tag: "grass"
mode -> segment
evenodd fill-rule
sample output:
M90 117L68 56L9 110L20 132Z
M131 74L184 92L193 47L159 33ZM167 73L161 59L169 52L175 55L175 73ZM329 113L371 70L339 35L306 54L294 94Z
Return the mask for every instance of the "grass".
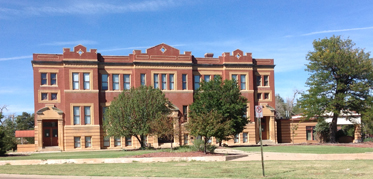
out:
M158 152L160 151L154 150L138 150L136 151L91 151L71 152L51 153L35 153L30 155L24 156L22 156L0 157L0 160L25 160L40 159L44 160L51 159L74 159L95 158L117 158L125 156L130 156L146 154L147 153Z
M0 173L5 174L43 175L64 175L87 176L112 176L145 177L182 177L205 178L262 178L261 164L260 161L250 161L246 162L178 162L156 163L138 163L116 164L73 164L51 165L14 166L10 165L0 166ZM373 174L373 160L355 160L351 161L265 161L265 170L266 178L370 178Z
M333 154L352 153L358 153L373 152L373 148L360 148L354 147L336 146L332 146L312 145L291 145L287 146L263 146L263 151L266 152L271 152L292 153L301 153L322 154ZM236 147L232 149L235 149L250 152L260 152L260 147Z

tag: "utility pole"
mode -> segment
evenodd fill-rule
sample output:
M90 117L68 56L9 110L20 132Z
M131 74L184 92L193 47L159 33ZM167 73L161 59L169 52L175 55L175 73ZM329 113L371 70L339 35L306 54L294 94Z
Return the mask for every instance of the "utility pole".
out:
M262 136L261 117L262 118L263 116L262 109L260 105L256 105L255 108L256 116L259 123L259 135L260 139L261 151L261 157L262 167L262 171L263 177L265 177L264 160L263 153Z

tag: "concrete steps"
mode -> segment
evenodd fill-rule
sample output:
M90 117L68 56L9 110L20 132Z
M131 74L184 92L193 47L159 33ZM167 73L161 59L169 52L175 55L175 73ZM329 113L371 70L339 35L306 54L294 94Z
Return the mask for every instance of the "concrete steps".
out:
M61 149L57 146L53 146L49 147L45 147L38 151L41 152L61 152Z

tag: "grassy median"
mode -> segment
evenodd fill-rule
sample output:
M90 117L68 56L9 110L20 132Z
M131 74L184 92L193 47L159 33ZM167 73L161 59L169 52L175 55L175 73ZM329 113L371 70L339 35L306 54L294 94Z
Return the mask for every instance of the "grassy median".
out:
M215 178L261 178L262 174L260 161L236 162L178 162L156 163L142 163L112 164L73 164L51 165L18 166L6 165L0 167L0 173L8 174L43 175L64 175L87 176L127 176L150 177L172 177ZM355 160L353 161L265 161L265 171L267 178L371 178L373 175L373 160Z

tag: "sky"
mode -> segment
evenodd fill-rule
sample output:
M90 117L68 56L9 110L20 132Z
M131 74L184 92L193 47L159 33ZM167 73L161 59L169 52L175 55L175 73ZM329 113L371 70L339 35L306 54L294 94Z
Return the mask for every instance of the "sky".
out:
M205 53L214 53L215 58L225 52L231 52L237 49L247 52L251 52L254 58L270 58L275 60L275 92L284 98L291 97L294 90L307 90L305 83L309 75L305 70L307 62L306 56L309 51L313 51L312 41L319 39L328 38L334 35L339 35L345 39L349 38L356 43L356 47L362 48L369 52L373 50L373 1L363 0L356 1L346 0L318 0L306 1L295 0L291 1L243 0L130 0L122 1L116 0L100 1L92 0L38 1L20 0L14 1L0 0L0 106L6 105L8 110L4 114L19 114L23 112L34 113L32 53L39 53L62 54L62 48L72 48L80 43L90 49L96 49L103 55L128 55L135 49L144 51L148 48L161 43L165 43L179 49L181 53L190 50L195 57L203 57Z

